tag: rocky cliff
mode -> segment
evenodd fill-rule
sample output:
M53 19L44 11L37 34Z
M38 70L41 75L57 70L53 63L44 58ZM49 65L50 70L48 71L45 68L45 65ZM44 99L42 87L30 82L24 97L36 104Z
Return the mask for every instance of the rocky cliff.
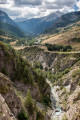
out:
M2 120L12 120L15 118L19 120L23 120L21 119L28 120L26 119L33 120L39 119L43 120L47 120L46 117L48 118L47 111L45 105L50 106L50 88L48 84L47 84L44 76L37 73L31 66L28 62L23 60L15 51L15 50L8 45L6 45L1 42L0 43L0 79L0 91L1 97L0 95L1 100L3 99L2 103L4 100L5 102L5 107L7 104L7 108L6 106L4 111L0 107L0 111L5 115L4 119L0 114L0 119ZM6 113L4 112L7 111L11 111L12 117ZM26 93L28 97L26 99ZM28 91L30 91L29 95L28 92ZM29 98L29 102L28 100ZM25 102L26 100L26 104ZM22 118L23 117L25 118Z
M5 119L10 120L16 120L16 119L12 113L11 112L8 106L5 101L5 100L0 93L0 120L7 120Z

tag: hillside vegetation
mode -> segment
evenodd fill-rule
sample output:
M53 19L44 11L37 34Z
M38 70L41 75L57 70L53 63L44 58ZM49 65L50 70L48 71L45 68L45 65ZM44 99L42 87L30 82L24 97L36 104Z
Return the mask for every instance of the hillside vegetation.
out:
M13 115L19 120L23 120L21 119L26 118L26 120L29 118L31 120L31 119L36 120L37 115L39 114L38 119L41 118L41 120L46 120L46 117L48 117L46 110L47 110L46 107L50 106L50 88L48 84L47 84L44 76L40 74L37 73L31 66L27 60L24 61L19 55L20 54L16 53L14 49L9 45L5 44L1 42L0 43L0 73L0 93L4 98ZM43 109L40 108L38 104L44 106ZM0 118L3 117L2 118L4 117L2 113L2 116L1 115ZM42 112L43 110L44 108L44 112ZM5 116L6 118L7 120L7 116ZM27 98L26 96L27 93ZM43 86L45 87L42 87Z
M62 28L62 30L57 34L53 34L49 35L51 34L46 34L40 37L41 41L42 40L41 44L44 45L45 43L52 44L63 45L63 46L67 45L71 45L74 51L75 50L80 50L80 43L79 45L80 39L80 22L78 22L76 23L71 25L66 27L67 28Z
M0 22L0 29L4 30L4 31L10 35L13 35L19 37L24 37L25 36L23 32L16 26L11 25L7 23L5 23L1 21Z
M32 62L34 69L35 67L36 72L40 74L40 73L44 74L44 75L51 83L56 93L58 94L59 100L58 102L63 114L59 115L61 116L58 115L58 119L61 120L65 120L63 119L70 120L79 120L80 118L80 105L79 107L80 101L80 53L54 53L46 52L43 50L37 47L30 47L28 48L23 49L25 50L20 51L21 54L24 59L27 59ZM55 105L55 98L54 100L54 107Z

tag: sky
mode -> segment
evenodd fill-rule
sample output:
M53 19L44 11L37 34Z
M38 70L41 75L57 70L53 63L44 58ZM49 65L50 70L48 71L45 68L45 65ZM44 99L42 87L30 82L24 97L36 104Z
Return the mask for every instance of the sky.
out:
M72 12L75 11L79 11L80 9L80 0L0 0L0 10L4 11L5 12L13 19L20 18L24 18L28 19L29 18L33 18L47 16L49 14L54 12L58 10L64 13Z

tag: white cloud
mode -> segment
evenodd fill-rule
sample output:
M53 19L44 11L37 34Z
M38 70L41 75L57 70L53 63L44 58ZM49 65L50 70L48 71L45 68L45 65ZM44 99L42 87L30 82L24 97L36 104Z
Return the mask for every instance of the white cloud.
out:
M5 4L7 1L8 0L0 0L0 4Z
M79 9L80 9L80 2L79 0L76 4Z
M64 12L73 11L71 8L75 2L75 0L8 0L4 0L5 2L5 4L0 4L0 9L8 13L8 15L12 18L21 18L19 17L27 18L38 17L45 16L55 11L59 10ZM78 3L77 1L77 6L79 6L80 8L80 0ZM6 2L7 1L7 4Z

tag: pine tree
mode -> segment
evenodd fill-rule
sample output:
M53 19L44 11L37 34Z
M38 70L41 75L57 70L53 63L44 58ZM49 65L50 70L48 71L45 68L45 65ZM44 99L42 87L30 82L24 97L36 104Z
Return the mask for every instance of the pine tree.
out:
M30 90L28 90L26 97L25 104L27 109L30 114L33 114L35 106L34 107L34 102L33 102Z

